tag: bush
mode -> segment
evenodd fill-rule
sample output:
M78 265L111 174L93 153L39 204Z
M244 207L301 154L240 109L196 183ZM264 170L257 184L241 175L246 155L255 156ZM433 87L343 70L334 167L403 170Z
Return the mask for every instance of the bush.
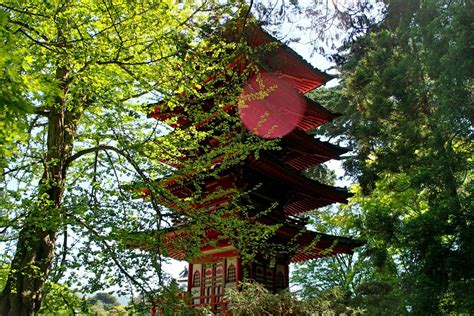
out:
M272 315L276 316L293 315L338 315L342 314L351 315L360 315L361 311L353 309L331 301L330 299L334 297L334 293L308 300L300 300L286 289L278 293L272 293L259 283L249 282L242 282L237 289L231 289L226 291L226 298L229 302L229 306L232 310L233 314L238 316L251 315Z

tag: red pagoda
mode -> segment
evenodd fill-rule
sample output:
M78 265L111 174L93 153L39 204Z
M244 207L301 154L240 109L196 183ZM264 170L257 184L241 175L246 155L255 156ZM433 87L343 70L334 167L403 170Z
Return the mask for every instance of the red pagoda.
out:
M184 240L195 224L190 220L176 223L162 238L168 248L169 256L175 259L189 261L187 292L191 293L192 306L209 306L215 314L229 314L224 297L225 289L234 288L246 278L261 283L268 289L275 292L289 287L289 264L343 253L349 254L362 243L349 238L319 233L305 229L307 222L298 215L335 203L346 203L349 195L345 190L329 186L307 178L302 172L343 154L345 150L318 140L306 133L338 116L303 95L326 83L331 77L313 67L285 45L279 43L258 62L265 63L254 76L260 76L255 82L265 81L275 88L259 99L266 101L265 121L256 104L257 110L236 104L226 107L227 114L240 115L248 133L254 133L264 138L280 138L280 149L263 151L256 154L250 153L242 162L227 168L218 175L201 180L201 200L191 205L192 209L213 212L225 209L221 217L239 216L250 225L265 225L275 227L274 233L256 253L252 260L245 260L242 255L242 245L210 223L202 232L202 244L199 257L190 253L179 241ZM190 197L197 191L191 176L186 179L169 178L162 182L176 199L162 202L166 206L186 214L185 208L180 202ZM250 26L245 34L247 43L254 48L277 41L257 26ZM163 121L175 115L181 115L178 125L189 124L181 112L167 111L161 106L157 106L151 116ZM247 210L244 217L239 210L232 212L232 206L240 202ZM253 93L253 89L250 77L242 95ZM218 141L209 140L209 146L219 147ZM235 198L237 192L245 192L245 198ZM217 165L226 156L214 159ZM299 109L292 109L293 104L298 105ZM198 129L206 123L199 123ZM265 249L271 249L270 256ZM182 159L194 159L190 156Z

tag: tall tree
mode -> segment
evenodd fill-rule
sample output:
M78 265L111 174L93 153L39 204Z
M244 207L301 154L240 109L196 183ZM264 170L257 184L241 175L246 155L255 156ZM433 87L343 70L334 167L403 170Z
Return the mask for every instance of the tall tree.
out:
M161 102L172 111L187 103L183 109L189 120L202 121L209 113L202 113L202 101L215 100L210 111L219 112L236 94L232 85L216 84L215 89L200 90L201 83L219 73L228 73L228 63L242 52L240 46L222 42L218 29L241 8L245 15L249 10L239 2L224 4L218 1L207 1L176 5L170 1L150 1L134 4L127 1L108 1L3 1L0 5L0 16L2 83L2 109L19 109L33 114L19 116L23 125L18 125L21 137L7 139L13 154L2 156L3 177L0 216L2 262L9 264L9 275L0 297L0 315L31 315L38 312L42 301L44 284L48 278L58 282L69 267L77 271L87 266L80 278L95 274L94 282L86 282L90 292L115 284L127 284L146 292L152 289L150 273L155 271L160 279L161 248L159 236L149 236L148 243L156 243L152 255L128 249L125 241L134 238L129 232L152 229L159 231L177 217L158 203L170 197L164 186L157 186L155 182L173 170L159 161L175 160L185 152L196 150L208 133L191 128L173 131L147 116L147 104ZM125 190L127 182L142 183L150 189L148 202L133 199L133 193ZM193 163L193 168L211 171L211 157L205 155ZM77 272L67 272L67 281L79 285ZM1 125L0 140L6 139L8 125ZM118 274L113 273L112 265L117 265ZM227 125L220 124L221 134ZM254 150L262 145L257 144L248 150ZM169 120L169 126L180 122Z
M382 23L369 29L368 33L347 45L345 53L337 60L344 61L342 69L343 87L339 111L344 112L343 119L326 131L331 135L343 135L339 140L352 146L356 155L346 161L346 169L360 181L357 200L362 213L361 229L380 265L389 262L396 262L404 297L403 306L414 313L432 314L447 313L465 313L472 310L474 275L468 265L474 253L473 242L474 237L472 205L472 159L473 155L472 140L473 111L472 96L473 55L472 46L473 38L472 23L473 3L468 1L387 1L387 10Z
M351 255L343 254L295 265L291 280L295 286L298 296L309 302L324 300L341 313L348 309L361 310L371 315L399 314L404 310L400 303L398 277L395 260L387 260L382 267L378 263L378 257L373 252L378 248L370 241L362 226L362 215L360 201L356 198L351 198L349 205L338 205L316 210L310 214L310 223L316 231L366 240L367 244L360 247ZM340 96L342 91L340 87L332 89L322 89L310 95L329 107L342 102L348 102ZM335 173L326 166L322 165L307 171L307 176L317 179L333 186L336 179ZM332 130L331 126L326 130Z

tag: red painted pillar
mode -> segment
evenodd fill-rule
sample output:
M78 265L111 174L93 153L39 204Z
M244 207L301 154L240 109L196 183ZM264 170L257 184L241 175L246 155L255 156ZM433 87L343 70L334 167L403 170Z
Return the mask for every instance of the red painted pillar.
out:
M193 264L191 263L189 263L188 272L188 285L187 292L190 293L191 293L193 273Z

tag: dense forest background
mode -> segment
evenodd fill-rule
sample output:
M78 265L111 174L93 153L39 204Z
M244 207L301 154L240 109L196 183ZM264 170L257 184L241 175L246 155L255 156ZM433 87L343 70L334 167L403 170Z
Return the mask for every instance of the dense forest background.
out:
M353 256L338 256L297 265L292 280L297 293L273 296L258 287L230 295L246 314L258 314L279 307L281 314L317 310L375 315L400 314L471 314L474 310L473 158L473 107L474 5L470 0L359 1L269 2L209 1L177 5L171 1L135 4L118 1L3 1L0 5L0 83L0 168L1 173L0 228L0 315L15 315L89 313L128 313L104 293L86 300L72 292L96 293L114 286L134 298L130 308L147 310L150 305L165 304L177 309L176 286L163 274L162 265L166 252L156 236L142 236L133 242L151 244L155 252L142 252L127 246L135 231L153 230L157 234L179 216L160 206L160 200L174 198L156 182L174 171L159 162L175 160L183 152L196 151L205 134L195 130L168 130L147 117L149 105L164 100L177 106L185 101L196 106L185 109L190 120L201 121L205 116L198 105L208 99L219 99L221 105L235 100L241 78L232 78L235 86L218 84L210 91L195 90L202 80L226 67L236 53L251 53L246 46L222 42L220 28L235 15L250 19L250 13L278 38L288 42L303 41L336 63L340 82L337 87L319 89L310 96L342 117L313 132L351 150L343 159L344 170L357 183L349 189L355 194L348 204L315 211L309 216L316 230L350 236L367 241ZM239 162L246 153L278 147L277 142L264 142L250 135L221 150L234 154L219 169ZM200 159L182 170L199 167L207 175L220 172L211 166L216 153L206 150ZM246 226L237 220L233 225L257 240L271 234L272 228ZM323 167L308 172L308 176L332 183L335 175ZM283 25L290 23L307 38L285 38ZM228 117L209 134L240 123L234 118ZM146 202L136 198L136 184L150 189ZM203 228L209 219L192 214ZM149 142L160 135L161 142Z
M328 108L344 114L337 122L319 132L353 149L352 155L344 160L344 169L358 181L351 189L354 195L349 205L330 209L323 213L316 212L313 219L317 229L361 236L368 243L355 255L350 258L343 256L304 265L294 274L294 282L302 285L303 296L309 297L337 290L341 301L347 304L362 307L370 314L446 314L471 313L474 309L473 274L472 270L473 240L473 105L472 101L473 85L473 3L468 1L390 1L383 21L369 27L365 33L349 43L338 57L341 73L342 85L334 89L320 90L314 96Z

